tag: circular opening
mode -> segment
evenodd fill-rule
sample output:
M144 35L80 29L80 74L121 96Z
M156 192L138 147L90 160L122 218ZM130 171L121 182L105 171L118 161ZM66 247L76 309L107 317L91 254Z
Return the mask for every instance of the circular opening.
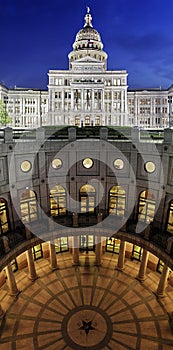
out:
M29 172L30 171L32 166L30 162L26 160L22 162L20 168L21 166L21 170L24 172Z
M83 166L88 169L92 167L93 165L93 160L90 158L85 158L83 161Z
M124 165L124 163L122 159L117 159L115 160L114 160L113 164L115 168L115 169L119 170L123 169Z
M58 159L54 159L51 164L53 165L51 166L55 169L57 169L61 168L62 164L62 160L57 158Z
M149 161L150 162L146 162L144 166L146 172L151 173L153 173L155 170L155 164L153 162Z

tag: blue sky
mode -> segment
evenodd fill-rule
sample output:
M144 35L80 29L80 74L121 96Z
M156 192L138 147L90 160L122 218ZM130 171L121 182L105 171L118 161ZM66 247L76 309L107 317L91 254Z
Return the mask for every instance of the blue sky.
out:
M129 72L128 83L130 88L138 88L157 87L168 88L173 82L173 0L103 0L76 0L72 1L62 0L0 0L0 79L9 87L16 85L22 87L33 87L46 89L48 81L47 74L49 69L68 69L68 54L71 50L76 34L83 26L87 5L91 8L94 28L98 30L101 35L105 50L108 54L108 69L125 69Z

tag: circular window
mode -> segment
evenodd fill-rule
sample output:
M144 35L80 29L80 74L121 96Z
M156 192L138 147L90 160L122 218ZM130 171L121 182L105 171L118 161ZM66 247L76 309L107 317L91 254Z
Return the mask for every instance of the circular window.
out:
M58 169L61 168L62 164L62 160L57 158L58 159L54 159L52 162L52 166L54 169Z
M90 158L85 158L83 161L83 166L88 169L92 167L93 165L93 160Z
M21 166L21 170L24 172L29 172L30 171L32 166L30 162L26 160L22 162L20 168Z
M149 173L153 173L155 170L155 164L153 162L149 161L150 162L146 162L144 166L145 170Z
M124 163L122 159L117 159L115 160L114 160L113 164L115 168L115 169L119 170L123 169L124 165Z

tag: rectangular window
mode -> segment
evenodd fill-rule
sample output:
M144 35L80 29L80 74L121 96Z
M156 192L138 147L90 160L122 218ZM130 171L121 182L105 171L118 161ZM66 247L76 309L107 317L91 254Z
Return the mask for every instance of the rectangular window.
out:
M128 102L129 105L134 105L134 99L129 99Z
M32 251L34 260L37 260L43 257L42 245L40 244L35 246L32 248Z
M106 251L114 253L119 254L120 244L120 240L118 239L116 239L112 237L111 237L107 239L106 244Z
M155 102L156 105L160 105L161 103L161 102L160 98L156 98L155 101Z
M167 107L162 107L162 112L163 114L167 114Z
M158 114L162 113L161 112L161 108L160 107L156 107L155 109L155 113Z
M80 117L75 117L75 126L80 126Z
M61 99L61 92L55 92L55 98Z
M55 239L54 241L56 253L59 253L64 252L69 250L68 243L68 237L62 237L58 239Z

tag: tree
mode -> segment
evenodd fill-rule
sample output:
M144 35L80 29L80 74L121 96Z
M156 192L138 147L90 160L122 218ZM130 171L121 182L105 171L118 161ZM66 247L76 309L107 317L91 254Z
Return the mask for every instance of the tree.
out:
M5 103L1 100L0 101L0 123L2 126L6 126L8 124L12 122L12 119L10 118L6 109Z

